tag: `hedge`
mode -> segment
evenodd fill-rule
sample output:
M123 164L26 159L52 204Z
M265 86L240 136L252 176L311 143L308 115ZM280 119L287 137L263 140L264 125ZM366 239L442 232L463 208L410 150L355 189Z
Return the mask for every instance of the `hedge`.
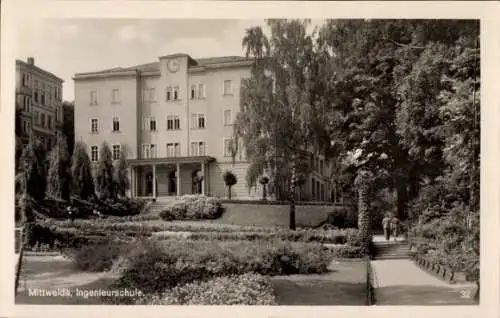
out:
M160 212L160 218L166 221L182 220L218 219L222 214L221 201L218 199L201 195L185 195L169 202L164 210Z

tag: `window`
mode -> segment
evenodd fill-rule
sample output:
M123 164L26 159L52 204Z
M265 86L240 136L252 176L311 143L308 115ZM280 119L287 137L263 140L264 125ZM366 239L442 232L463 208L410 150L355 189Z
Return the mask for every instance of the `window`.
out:
M223 91L224 95L229 95L233 93L232 82L231 80L224 80L223 87Z
M49 115L47 115L47 126L50 130L52 127L52 117Z
M224 139L224 157L231 157L232 155L232 150L231 139Z
M151 144L150 146L150 150L151 158L156 158L157 156L156 146L155 144Z
M199 84L198 87L198 98L200 99L204 99L205 97L205 88L204 84Z
M40 139L41 143L45 145L46 144L46 140L45 136L41 136Z
M40 118L41 116L41 124L44 128L45 126L45 114L43 113L42 112Z
M144 118L143 119L143 130L149 130L150 124L150 118L146 117Z
M92 146L91 149L91 161L93 162L97 162L98 160L98 147L96 146Z
M191 142L191 156L204 156L205 154L205 143L203 142Z
M37 124L38 126L39 120L39 114L36 110L34 113L34 120L35 124Z
M196 98L196 85L192 85L191 88L191 98L192 100Z
M90 105L96 105L98 104L97 97L97 92L95 91L91 91L90 94Z
M178 100L180 99L179 92L179 87L175 87L174 90L174 100Z
M166 100L169 101L172 99L172 87L167 87L166 94Z
M96 118L92 118L91 121L91 133L98 133L98 119Z
M120 124L119 119L118 117L114 117L113 120L113 132L119 132L120 130Z
M144 144L142 145L142 149L143 153L142 151L143 157L145 159L150 158L150 145L148 144Z
M168 143L167 146L167 157L176 157L180 156L180 143Z
M118 104L120 101L119 90L117 89L113 89L112 92L112 103L114 104Z
M192 114L192 128L195 129L205 128L205 118L204 114Z
M30 112L31 106L31 101L29 97L27 96L23 96L23 108L25 112Z
M154 118L150 118L150 131L156 131L156 120Z
M34 99L37 104L39 101L39 97L38 92L36 89L34 92Z
M46 105L45 93L43 90L41 93L41 103L42 105Z
M118 160L120 158L120 154L121 146L119 145L113 145L112 148L113 160Z
M224 125L226 126L228 126L232 125L232 111L230 110L224 110Z
M167 116L167 130L179 130L180 128L180 120L179 116L175 115L170 115L172 116Z
M319 165L319 173L322 174L323 174L324 164L323 160L320 160Z

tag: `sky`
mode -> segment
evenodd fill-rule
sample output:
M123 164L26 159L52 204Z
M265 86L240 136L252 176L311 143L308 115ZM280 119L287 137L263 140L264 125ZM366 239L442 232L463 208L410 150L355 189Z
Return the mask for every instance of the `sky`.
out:
M75 73L88 72L116 67L124 67L156 61L159 56L175 53L186 53L196 58L232 55L244 55L241 42L246 29L253 26L261 25L267 33L264 20L194 20L180 19L176 20L114 19L49 19L45 20L35 20L20 24L17 29L16 58L25 61L29 57L34 57L35 65L56 75L64 80L63 89L63 100L73 101L74 97L74 84L72 78Z

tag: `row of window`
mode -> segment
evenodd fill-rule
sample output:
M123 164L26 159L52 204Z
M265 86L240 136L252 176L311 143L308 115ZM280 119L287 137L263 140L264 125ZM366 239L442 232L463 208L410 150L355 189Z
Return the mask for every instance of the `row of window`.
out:
M321 183L313 178L312 181L311 185L312 189L311 188L312 199L318 201L322 201L327 200L327 193L325 185Z
M36 103L40 102L45 105L47 101L48 105L54 100L61 101L61 95L59 87L50 85L43 82L40 85L38 80L33 80L31 74L27 73L22 73L22 86L28 88L33 88L34 89L33 97ZM34 87L31 86L32 82Z
M313 155L311 158L312 165L312 169L322 175L325 171L325 168L326 164L324 160L317 157Z
M204 99L206 96L206 90L204 84L192 84L190 91L190 100L200 99ZM179 86L170 86L166 88L165 101L176 101L181 100L181 92ZM142 98L143 102L157 102L156 88L144 88L142 91ZM231 80L223 80L223 95L229 95L233 94L233 85ZM111 96L112 104L120 104L120 91L117 89L112 89ZM99 105L97 91L93 90L90 93L90 105L95 106Z
M33 115L34 124L37 125L39 125L45 128L52 129L54 128L54 123L53 118L51 115L47 115L44 113L40 113L37 111L35 111Z
M191 129L202 129L206 127L206 118L204 114L192 114L191 119ZM168 115L166 122L166 130L180 130L181 128L179 115ZM157 131L157 120L153 117L144 117L143 120L142 130L149 131ZM99 133L99 118L91 118L90 125L90 133ZM232 110L224 110L224 125L228 126L232 125ZM120 132L120 121L118 117L113 117L113 132Z
M117 144L113 145L112 146L112 156L113 160L117 160L120 158L121 150L121 145ZM91 161L93 162L97 162L99 159L99 147L97 146L91 146Z

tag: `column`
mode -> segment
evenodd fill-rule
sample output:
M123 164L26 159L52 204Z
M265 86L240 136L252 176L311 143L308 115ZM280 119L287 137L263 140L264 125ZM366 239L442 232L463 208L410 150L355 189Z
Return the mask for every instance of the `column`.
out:
M176 174L177 180L176 178L177 184L177 196L180 196L181 194L181 180L180 169L180 165L181 164L177 163L176 168Z
M201 194L204 195L205 195L205 164L203 161L201 164L201 173L202 177L201 184Z
M157 165L153 164L152 169L153 174L152 179L152 186L153 198L156 198L156 193L157 195L156 190L156 166Z

